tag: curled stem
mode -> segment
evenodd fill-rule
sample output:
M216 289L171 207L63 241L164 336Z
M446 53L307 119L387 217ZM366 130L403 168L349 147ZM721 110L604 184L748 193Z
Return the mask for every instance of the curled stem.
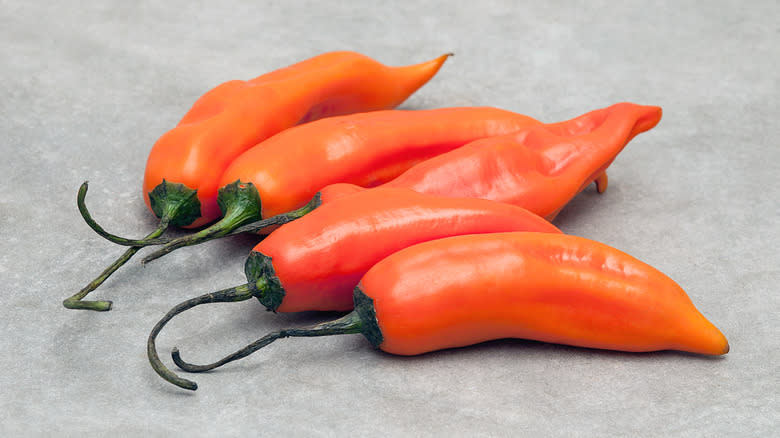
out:
M157 245L164 244L172 240L171 238L159 238L160 233L153 232L142 239L129 239L109 233L93 219L85 203L85 199L88 189L88 182L86 181L80 186L77 197L77 203L78 209L82 217L89 227L102 237L114 243L125 246L140 247L151 245ZM168 218L162 217L160 225L167 226ZM133 252L128 258L132 256Z
M147 342L147 353L149 361L152 367L162 378L171 383L185 389L196 390L198 385L195 382L179 377L162 363L157 352L155 342L157 336L164 326L175 316L189 309L202 304L222 302L234 302L243 301L252 298L253 295L247 284L202 295L185 301L172 308L153 328L149 335Z
M362 324L357 312L352 312L336 320L323 323L304 329L285 329L270 333L245 347L213 363L205 365L196 365L188 363L181 358L178 348L172 349L172 358L175 364L184 371L196 373L212 370L228 363L242 358L248 356L278 339L290 337L311 337L361 333L362 328Z

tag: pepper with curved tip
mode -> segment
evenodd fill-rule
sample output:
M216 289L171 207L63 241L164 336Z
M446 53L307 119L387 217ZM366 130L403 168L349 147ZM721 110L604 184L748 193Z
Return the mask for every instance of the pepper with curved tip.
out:
M400 250L374 265L363 277L354 292L355 310L342 318L306 329L289 329L272 333L215 363L207 365L193 365L182 360L177 349L173 353L175 363L187 372L203 372L246 356L280 338L295 336L322 336L338 334L361 333L377 348L397 355L416 355L437 350L467 346L495 339L518 338L583 347L632 352L675 350L707 355L723 355L729 352L729 344L723 334L697 310L684 290L665 274L619 250L585 238L560 234L546 234L529 232L456 236L422 243ZM169 375L160 374L170 382L189 389L197 387L180 385L182 379L166 369Z
M617 156L634 137L655 127L661 121L662 111L661 107L623 103L618 103L563 122L533 126L513 134L482 139L422 162L380 187L407 188L418 192L446 196L487 199L521 206L550 220L577 194L594 181L600 194L606 190L608 181L606 171ZM334 184L320 190L320 203L365 190L361 187L345 184ZM266 225L260 222L245 226L244 232L262 230Z
M217 194L221 175L233 160L252 146L291 126L329 116L393 108L401 103L434 76L451 53L427 62L403 67L388 67L366 56L353 52L342 51L326 53L247 81L234 80L221 84L200 97L175 128L164 134L153 146L147 161L143 184L143 197L148 207L160 220L158 228L143 239L124 239L104 231L101 235L116 243L127 245L128 241L147 242L159 237L171 225L182 227L198 227L219 217ZM131 248L85 288L63 302L66 307L76 309L107 310L111 309L111 301L81 301L86 295L97 287L140 249L133 243Z
M407 188L418 192L448 196L488 199L521 206L550 220L577 194L594 181L600 194L607 189L607 169L622 150L634 137L655 127L661 120L662 108L623 102L563 122L534 126L512 134L478 140L462 147L422 162L382 186ZM359 187L335 184L321 189L321 201L325 202L363 189ZM263 224L259 223L246 230L262 228Z
M637 135L653 128L661 121L662 108L628 103L619 103L609 107L591 112L567 122L533 128L498 138L480 140L422 163L389 183L388 187L403 187L422 192L449 196L478 197L519 205L552 221L558 213L570 200L591 183L596 181L599 193L607 189L606 170L627 144ZM447 177L449 183L446 187L438 181ZM490 181L490 184L472 184L471 181ZM482 178L486 174L491 174L491 179Z
M238 157L223 174L218 202L223 213L223 219L209 227L189 236L185 236L168 243L158 255L228 234L241 225L298 208L307 202L320 189L329 184L343 182L369 187L388 182L416 164L479 139L518 131L541 122L527 116L491 107L463 107L410 111L390 110L327 118L289 129L270 138ZM159 239L150 243L157 244Z

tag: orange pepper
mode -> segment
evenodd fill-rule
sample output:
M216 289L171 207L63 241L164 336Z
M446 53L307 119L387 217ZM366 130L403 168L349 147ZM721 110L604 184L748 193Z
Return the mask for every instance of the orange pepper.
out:
M421 192L447 196L476 197L519 205L550 220L577 194L594 181L599 185L598 192L603 192L607 186L606 170L631 139L640 133L648 131L658 124L662 116L662 108L655 106L647 106L630 103L620 103L591 112L566 122L532 127L514 134L475 141L465 146L421 163L384 186L391 187L402 187ZM475 184L474 181L489 181L489 184Z
M424 243L398 252L373 267L363 278L355 291L373 301L376 327L383 337L374 341L380 349L396 354L412 355L440 349L464 346L499 338L519 338L593 348L638 352L665 350L678 350L708 355L721 355L729 352L729 344L721 332L698 311L682 288L662 272L620 251L598 242L575 236L532 233L507 233L503 234L462 236ZM364 307L359 313L363 321L372 309Z
M306 329L287 329L272 333L213 364L193 365L182 360L178 351L174 350L174 361L183 370L193 372L207 371L246 356L280 338L362 333L375 347L392 354L415 355L442 349L461 347L501 338L519 338L584 347L633 352L676 350L708 355L724 355L730 348L724 335L698 311L682 288L665 274L619 250L585 238L561 234L516 232L456 236L425 242L402 249L377 263L363 277L354 291L354 310L341 318ZM148 349L154 369L168 381L186 389L197 389L195 383L177 376L162 366L154 350L154 336L150 335Z
M237 180L254 183L261 200L261 217L269 217L287 212L303 205L321 188L334 183L349 183L365 187L373 187L390 181L418 163L458 148L475 140L517 132L540 122L528 116L492 107L458 107L411 111L390 110L328 118L282 132L246 152L232 162L221 177L221 187Z

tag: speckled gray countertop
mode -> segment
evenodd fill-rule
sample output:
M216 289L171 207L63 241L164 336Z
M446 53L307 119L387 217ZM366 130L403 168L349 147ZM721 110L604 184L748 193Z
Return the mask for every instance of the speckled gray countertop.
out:
M0 277L4 290L0 297L0 436L322 436L374 434L381 436L776 436L780 434L779 267L780 167L778 91L779 8L777 1L543 2L483 1L381 2L312 1L216 2L159 2L0 1ZM92 296L114 299L114 310L104 313L69 311L60 306L62 299L78 290L123 250L94 235L77 214L74 197L81 181L90 180L89 206L107 230L140 237L156 225L140 199L141 178L149 148L206 90L228 79L246 79L329 50L353 49L391 65L419 62L449 51L456 52L434 79L402 106L409 109L475 105L497 106L555 122L623 100L663 106L664 118L655 129L635 139L612 165L606 194L587 188L555 220L564 231L605 242L661 269L685 288L698 308L726 334L733 350L726 357L712 359L677 353L627 354L511 340L403 359L376 351L360 336L283 340L248 359L196 377L201 389L192 394L161 381L148 365L144 346L149 329L171 306L188 297L243 282L242 263L254 243L252 237L238 237L179 251L144 268L132 261ZM198 308L175 320L158 340L164 361L175 344L191 360L206 363L272 330L322 321L334 314L272 315L253 302Z

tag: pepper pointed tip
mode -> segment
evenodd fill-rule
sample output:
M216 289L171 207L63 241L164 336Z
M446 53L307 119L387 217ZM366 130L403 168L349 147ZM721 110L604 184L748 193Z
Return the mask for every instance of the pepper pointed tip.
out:
M661 121L664 112L660 106L643 105L642 108L642 112L634 127L634 135L647 131L655 127Z

